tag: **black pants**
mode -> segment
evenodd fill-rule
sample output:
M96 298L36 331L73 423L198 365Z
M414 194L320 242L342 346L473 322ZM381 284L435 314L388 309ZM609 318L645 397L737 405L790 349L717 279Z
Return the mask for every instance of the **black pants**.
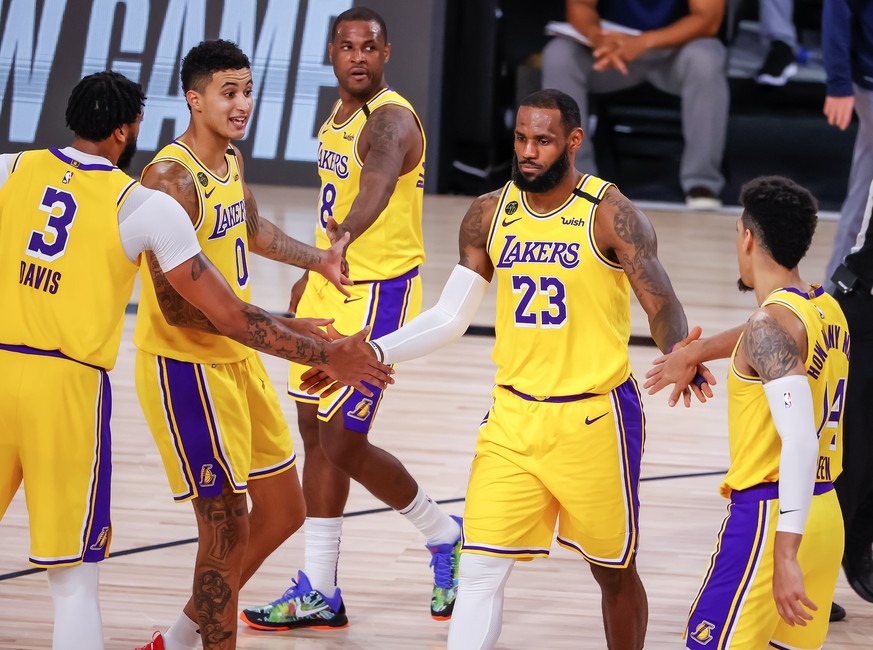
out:
M869 553L873 537L873 296L861 290L846 295L836 290L835 297L845 313L851 336L851 344L849 366L849 379L845 398L843 472L834 483L844 516L846 535L846 556L856 558L865 552Z

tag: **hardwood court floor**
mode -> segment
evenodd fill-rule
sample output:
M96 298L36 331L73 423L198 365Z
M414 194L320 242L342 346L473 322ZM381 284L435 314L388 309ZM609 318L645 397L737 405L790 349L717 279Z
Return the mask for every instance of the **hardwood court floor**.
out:
M184 542L196 536L190 504L173 504L156 449L139 410L133 386L132 317L128 315L117 368L112 373L114 400L113 553L101 568L103 618L108 650L130 650L173 622L189 593L195 546ZM678 648L688 606L695 595L727 504L716 492L727 461L725 398L721 392L711 403L688 410L667 408L664 395L646 398L648 434L643 471L639 570L648 591L650 619L646 648L656 650ZM339 575L352 625L343 631L263 634L241 628L238 647L249 650L444 649L447 625L429 619L429 557L416 530L360 488L353 484L345 526ZM493 375L489 337L469 336L427 358L402 364L380 412L372 440L398 456L420 482L452 514L460 514L478 425L488 407ZM556 546L550 559L518 564L507 586L504 625L498 648L605 649L597 587L583 561ZM733 237L735 216L650 212L660 238L660 255L689 314L689 322L710 332L742 321L753 306L753 297L736 293ZM28 540L23 494L19 493L0 525L0 649L30 650L50 647L52 611L44 573L5 578L27 568ZM427 197L426 232L429 259L425 272L425 306L433 304L456 258L457 227L470 199L454 197ZM287 541L242 591L241 605L259 604L280 596L303 561L302 534ZM310 239L315 191L259 187L255 188L263 214L302 239ZM848 610L849 620L832 625L825 648L842 650L873 647L873 607L856 596L841 577L835 598ZM273 310L282 310L297 272L253 257L254 301ZM835 224L822 223L804 269L811 279L822 272ZM292 402L284 397L286 363L264 357L302 457ZM630 357L640 378L658 352L652 347L633 346ZM476 324L493 325L493 290L477 316ZM648 335L645 317L634 302L633 334ZM726 363L712 364L718 378L724 380Z

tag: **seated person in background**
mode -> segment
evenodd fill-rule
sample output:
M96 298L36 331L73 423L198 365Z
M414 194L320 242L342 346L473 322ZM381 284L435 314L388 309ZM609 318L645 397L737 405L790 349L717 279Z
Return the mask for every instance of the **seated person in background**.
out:
M590 44L586 45L566 37L554 37L543 51L543 87L560 89L574 98L580 106L583 128L588 122L588 93L603 94L623 90L647 81L661 90L682 97L682 128L686 145L681 159L680 180L689 207L693 209L717 209L721 207L719 194L724 184L721 165L724 150L729 104L729 93L725 70L725 47L715 37L724 15L724 0L665 0L655 3L638 0L567 0L567 20ZM596 175L592 140L586 137L576 156L576 168ZM601 19L640 32L635 34L603 29Z
M761 67L756 74L756 80L759 84L775 86L784 86L790 78L798 73L795 55L797 44L797 32L793 22L794 0L759 0L759 17L760 35L763 45L768 48L766 56Z

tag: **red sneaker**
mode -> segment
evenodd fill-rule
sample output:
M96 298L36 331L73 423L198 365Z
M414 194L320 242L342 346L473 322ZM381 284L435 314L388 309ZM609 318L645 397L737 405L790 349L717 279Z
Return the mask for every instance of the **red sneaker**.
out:
M162 634L158 631L154 632L152 640L144 646L134 649L137 650L165 650L165 647Z

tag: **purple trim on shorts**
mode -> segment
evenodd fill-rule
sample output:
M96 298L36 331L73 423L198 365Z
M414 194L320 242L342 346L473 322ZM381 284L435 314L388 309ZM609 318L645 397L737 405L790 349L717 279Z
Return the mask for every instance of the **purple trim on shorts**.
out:
M354 281L354 285L381 283L404 282L413 279L419 275L419 267L416 267L400 276L386 280L360 280Z
M492 547L467 544L465 542L460 550L470 552L484 552L510 556L523 555L550 555L550 550L546 548L536 549L500 549Z
M114 166L96 163L94 164L83 164L64 154L59 149L53 148L48 149L52 154L65 163L81 171L112 171L118 168Z
M291 457L285 461L270 467L252 471L249 474L249 479L256 479L262 476L277 474L292 466L296 463L297 458L294 452Z
M562 396L558 396L536 397L520 391L509 385L500 385L500 387L505 389L517 396L528 401L556 403L568 403L582 400L597 396L595 393L582 393L574 395Z
M731 492L731 501L734 503L746 504L760 501L778 499L778 482L761 483L761 484L742 490L736 490ZM815 496L824 494L834 489L833 482L815 482L813 493Z
M629 556L637 551L639 540L639 487L642 457L645 439L645 417L641 398L636 381L632 374L625 382L613 390L615 410L620 417L620 451L623 455L627 480L625 485L626 497L629 501L628 506L627 532L635 537L633 545L629 544L622 558L614 564L623 566L628 562ZM601 564L611 564L602 560Z
M400 277L375 283L371 291L370 312L367 316L367 322L372 324L369 338L375 339L395 331L401 326L406 315L414 278L418 275L418 267ZM373 395L369 398L356 389L352 390L341 406L344 423L344 427L348 430L366 434L370 430L383 393L382 389L365 382L366 386L372 391Z
M201 387L206 410L214 437L214 448L218 450L218 459L226 470L226 474L235 490L246 489L246 483L238 484L233 480L232 469L232 465L228 456L224 448L224 442L220 435L220 428L215 413L215 408L212 401L207 380L203 368L203 364L195 364L196 371Z
M721 647L722 638L730 636L744 605L745 597L754 577L766 539L770 504L759 501L744 503L731 503L718 543L696 602L689 616L687 632L687 648L701 648L709 646L710 642L705 638L712 637L712 648ZM695 634L705 635L702 642L694 638ZM731 608L736 599L737 605Z
M106 371L101 367L83 362L68 356L57 350L46 350L34 348L28 346L20 345L0 344L0 350L39 356L45 356L63 359L75 362L95 369L101 371Z
M168 426L172 434L177 453L197 483L197 488L189 483L188 472L184 472L191 493L173 497L178 501L187 499L195 494L201 497L215 497L221 494L225 478L223 468L213 452L213 444L209 424L212 418L200 395L197 364L158 356L160 386L162 390Z
M110 428L112 401L111 388L108 374L101 370L101 394L99 400L96 428L97 446L94 466L92 470L92 479L89 520L83 540L83 562L99 562L108 556L111 533L110 501L112 467L111 460L111 432Z

